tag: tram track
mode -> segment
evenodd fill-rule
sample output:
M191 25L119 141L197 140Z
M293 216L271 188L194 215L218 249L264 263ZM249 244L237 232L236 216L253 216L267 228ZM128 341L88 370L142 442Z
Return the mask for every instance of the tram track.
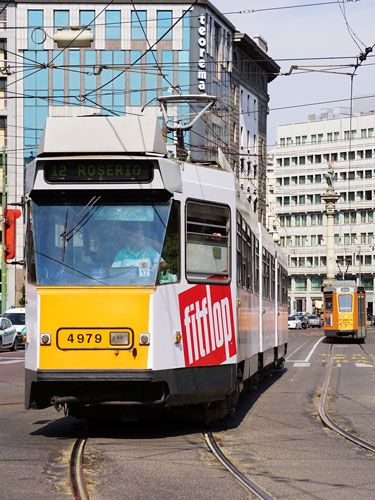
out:
M87 438L80 437L74 442L70 456L69 465L69 480L74 500L90 500L90 496L88 490L83 470L84 456L84 450L87 442ZM242 473L225 455L216 442L210 430L206 430L202 434L205 442L208 448L222 466L231 473L234 477L244 488L258 499L263 500L273 500L273 497L266 492Z
M346 439L355 444L375 454L375 446L368 442L359 438L358 436L346 430L331 418L328 411L328 393L331 377L333 365L333 345L331 344L325 379L319 401L319 415L324 425L339 434ZM359 344L361 348L365 353L374 368L373 361L363 346Z
M90 497L87 488L83 471L83 465L84 449L88 438L78 438L75 442L73 446L70 458L69 471L69 478L74 500L90 500Z
M273 500L273 498L252 481L239 471L225 455L219 447L216 442L210 430L203 432L203 436L208 447L215 457L249 492L256 496L256 498L263 500Z

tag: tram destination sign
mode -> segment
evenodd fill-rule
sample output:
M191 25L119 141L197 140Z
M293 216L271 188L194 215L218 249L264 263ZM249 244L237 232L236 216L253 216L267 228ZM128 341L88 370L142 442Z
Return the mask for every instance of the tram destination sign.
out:
M153 177L153 162L148 160L110 159L85 159L79 160L74 159L70 160L64 160L46 161L44 164L44 175L46 182L53 183L99 183L103 182L108 183L115 183L119 182L126 183L150 182Z

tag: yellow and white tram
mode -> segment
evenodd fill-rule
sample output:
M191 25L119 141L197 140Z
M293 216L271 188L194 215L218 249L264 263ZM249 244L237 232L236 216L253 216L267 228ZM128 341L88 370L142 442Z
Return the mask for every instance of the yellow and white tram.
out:
M285 258L263 226L258 223L232 172L218 165L196 164L168 158L165 144L157 119L142 117L99 117L48 118L37 157L26 169L27 270L26 301L26 409L66 405L70 415L87 416L108 411L115 406L163 405L167 407L196 404L218 409L223 416L233 405L237 394L255 374L262 370L282 365L287 346L287 279Z

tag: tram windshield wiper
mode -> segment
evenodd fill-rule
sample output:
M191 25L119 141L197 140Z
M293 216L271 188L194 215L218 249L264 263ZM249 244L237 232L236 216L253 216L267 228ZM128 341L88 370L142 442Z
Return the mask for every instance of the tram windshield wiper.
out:
M99 208L97 205L101 198L101 196L93 196L89 201L80 211L73 219L71 228L68 231L68 214L69 208L66 209L66 213L64 226L64 230L60 235L63 241L62 248L62 263L64 264L65 253L66 247L66 243L71 240L76 233L93 217Z

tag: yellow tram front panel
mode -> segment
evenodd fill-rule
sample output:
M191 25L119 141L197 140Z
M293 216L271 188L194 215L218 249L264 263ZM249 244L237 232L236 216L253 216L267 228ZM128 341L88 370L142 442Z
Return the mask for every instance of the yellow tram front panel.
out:
M149 311L150 297L155 288L107 287L39 287L38 291L39 299L40 337L47 332L51 335L51 345L40 345L39 370L86 370L147 369L149 346L139 344L140 333L149 332ZM116 343L116 335L125 333L130 338L127 345Z

